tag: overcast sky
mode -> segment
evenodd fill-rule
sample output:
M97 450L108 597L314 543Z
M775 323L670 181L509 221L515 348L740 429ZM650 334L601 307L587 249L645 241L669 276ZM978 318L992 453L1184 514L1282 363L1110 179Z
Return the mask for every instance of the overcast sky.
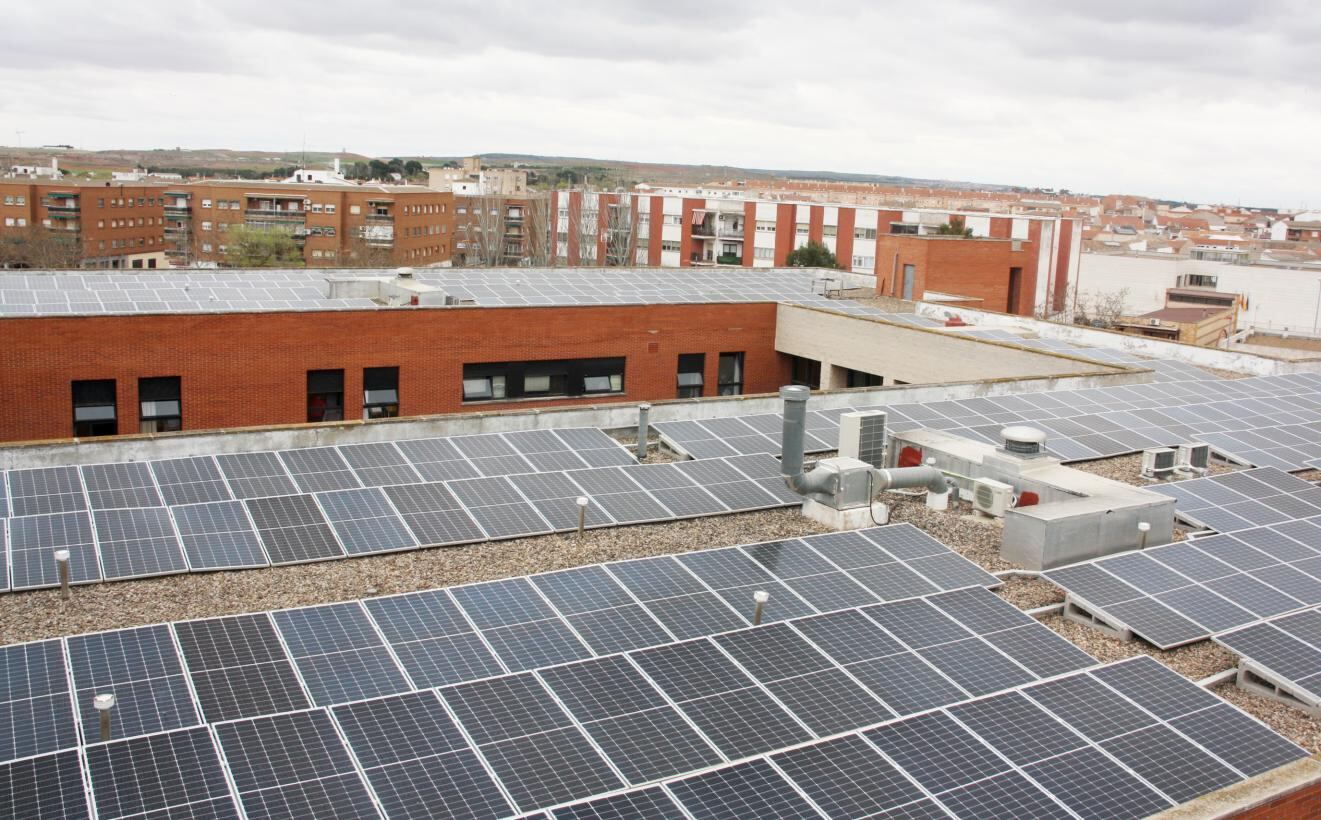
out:
M752 167L848 171L1042 186L1292 208L1321 205L1321 5L1309 0L1163 2L1132 0L1086 3L1028 0L936 0L847 3L768 0L558 0L554 2L383 0L364 2L277 0L7 1L0 17L0 143L69 143L86 148L213 147L283 150L346 150L378 156L510 152Z

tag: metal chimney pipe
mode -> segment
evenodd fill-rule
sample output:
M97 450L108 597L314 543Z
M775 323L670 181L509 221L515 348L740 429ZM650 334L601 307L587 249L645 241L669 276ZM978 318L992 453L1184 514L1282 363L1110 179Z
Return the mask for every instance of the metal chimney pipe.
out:
M649 422L649 414L651 407L649 404L641 404L638 408L639 413L638 422L636 453L636 457L639 462L644 461L646 457L648 448Z
M806 404L810 395L810 389L800 385L781 386L780 393L783 405L781 473L789 489L801 495L832 491L830 478L817 473L807 474L803 472Z

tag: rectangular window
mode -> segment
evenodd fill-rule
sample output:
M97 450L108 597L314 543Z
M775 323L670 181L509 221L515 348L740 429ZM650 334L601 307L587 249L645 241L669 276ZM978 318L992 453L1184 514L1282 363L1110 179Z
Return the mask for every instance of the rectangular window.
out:
M860 227L854 229L854 239L875 239L877 235L876 229L872 228L864 228Z
M795 229L796 235L805 236L809 234L809 223L796 223Z
M745 354L741 352L720 353L718 365L718 395L726 396L733 395L742 395L744 384L744 362Z
M343 396L344 371L340 369L334 370L311 370L307 372L307 422L341 421L344 417Z
M915 224L910 224L895 222L890 223L890 233L897 235L911 235L918 234L919 230L919 226Z
M701 353L694 354L682 354L678 356L677 378L678 398L684 399L702 397L704 390L704 378L705 354Z
M155 433L181 430L181 380L179 376L146 378L139 379L138 392L140 408L140 433Z
M364 419L393 418L399 416L399 367L374 367L364 369L363 374L364 396Z
M792 356L792 384L806 386L812 389L820 389L820 383L821 363L813 359L796 356Z
M755 227L757 232L772 233L776 231L776 223L773 221L758 220Z
M624 393L625 358L619 357L592 359L466 364L463 373L463 401L487 401L511 399L551 397L575 397L579 396Z
M669 225L682 225L682 216L677 214L666 214L664 217L664 224Z
M863 268L867 270L873 270L875 266L875 261L874 257L868 256L852 256L852 267L857 268Z
M754 249L754 258L762 260L774 260L775 256L775 248L763 248L759 247Z
M678 241L662 240L661 245L661 250L664 252L679 252L681 248L681 243Z
M878 387L883 386L883 377L861 371L846 369L846 386L850 388L871 387Z
M205 198L201 200L201 208L212 208L212 200Z
M116 380L86 380L72 382L73 425L73 436L78 437L117 435L116 390Z
M824 225L823 228L823 236L829 237L833 237L837 236L838 226L832 225Z
M336 205L332 204L326 204L325 207L325 214L334 214L336 211Z

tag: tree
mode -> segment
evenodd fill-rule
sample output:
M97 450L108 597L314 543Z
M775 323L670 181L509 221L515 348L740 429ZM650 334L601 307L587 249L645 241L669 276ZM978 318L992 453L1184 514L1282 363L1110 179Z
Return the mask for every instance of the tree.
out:
M549 194L531 194L526 200L524 226L525 230L524 251L527 266L544 267L552 264L553 258L551 254L551 233L554 227L550 206Z
M305 266L303 256L291 230L282 228L263 229L243 224L233 224L227 232L226 239L225 262L227 266L241 268L284 268Z
M786 261L788 266L795 267L811 267L836 269L840 267L834 254L824 244L809 240L806 244L796 249L789 254Z
M0 268L65 269L80 267L83 255L77 232L55 230L39 224L34 224L21 229L0 233Z
M416 177L423 174L424 169L421 163L416 160L409 160L404 163L404 172L407 177Z
M935 231L935 235L944 236L955 236L963 238L973 238L973 229L965 227L965 222L962 218L952 217L948 223L939 225Z
M1066 293L1066 307L1070 300L1070 296L1074 295L1073 322L1076 324L1104 328L1114 327L1126 313L1126 301L1129 291L1126 287L1112 292L1100 291L1078 292L1074 294Z

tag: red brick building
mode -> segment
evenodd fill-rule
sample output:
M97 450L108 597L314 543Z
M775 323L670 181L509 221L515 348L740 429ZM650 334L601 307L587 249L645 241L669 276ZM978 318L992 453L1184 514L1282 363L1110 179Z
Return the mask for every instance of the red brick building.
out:
M38 230L73 243L81 254L83 267L102 268L154 268L166 266L165 218L163 188L152 185L132 185L0 180L0 236L25 237Z
M0 441L213 428L609 402L642 402L679 397L679 372L700 373L698 395L771 392L788 379L789 360L775 351L776 304L742 303L425 310L357 310L7 318L0 322L0 387L7 396L25 396L0 423Z

